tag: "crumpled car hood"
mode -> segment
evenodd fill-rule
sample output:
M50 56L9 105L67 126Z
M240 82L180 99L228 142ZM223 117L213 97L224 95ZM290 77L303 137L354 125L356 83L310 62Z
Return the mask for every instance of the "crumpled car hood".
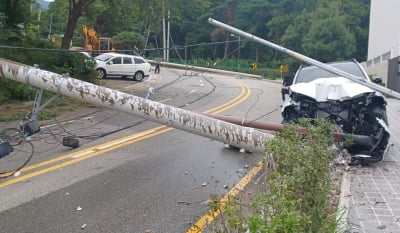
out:
M320 78L308 83L303 83L295 84L289 87L290 91L308 96L314 99L319 102L331 100L341 100L341 101L354 98L363 94L368 93L374 92L373 90L365 86L352 82L352 81L342 77L333 77L329 78Z

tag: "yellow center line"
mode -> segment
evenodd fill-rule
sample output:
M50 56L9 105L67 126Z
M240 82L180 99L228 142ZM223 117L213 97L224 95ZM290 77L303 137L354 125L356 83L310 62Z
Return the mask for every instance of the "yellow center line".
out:
M240 83L238 83L241 87L243 91L243 89L247 92L244 94L244 98L243 96L239 99L234 102L228 106L226 106L223 108L221 108L212 112L214 114L220 113L234 107L238 105L244 101L250 96L251 92L250 88L246 85L240 85Z
M168 127L163 125L120 138L84 149L42 162L22 168L20 172L25 172L47 166L60 161L68 159L72 159L71 160L32 172L28 174L11 179L4 182L0 183L0 188L22 181L26 180L45 173L79 162L121 147L170 131L175 128L166 128ZM250 88L246 85L238 81L234 80L241 88L240 94L230 101L219 106L206 111L207 112L219 113L235 106L247 99L251 92Z
M148 134L166 127L167 126L160 126L154 128L131 135L113 140L112 141L97 145L84 149L71 153L52 159L32 165L25 167L19 171L23 172L35 169L44 166L60 161L66 159L73 158L73 157L78 155L83 154L89 151L94 151L109 144L117 143L118 141L125 140L129 138L133 138L137 135Z
M245 94L245 92L247 92L251 93L250 88L246 85L242 83L235 80L233 81L242 88L240 94L233 99L225 103L214 108L208 110L203 113L214 113L214 114L222 112L220 109L228 109L235 106L240 103L236 103L239 101L241 102L245 100L243 97ZM244 99L241 101L239 100Z
M59 169L60 168L71 165L86 159L99 155L127 145L140 141L141 141L154 136L165 133L174 129L175 128L166 128L166 129L158 131L148 135L126 142L98 151L94 151L93 153L71 160L46 168L33 172L23 176L17 177L17 178L0 183L0 188L13 184L18 182L23 181L42 174Z

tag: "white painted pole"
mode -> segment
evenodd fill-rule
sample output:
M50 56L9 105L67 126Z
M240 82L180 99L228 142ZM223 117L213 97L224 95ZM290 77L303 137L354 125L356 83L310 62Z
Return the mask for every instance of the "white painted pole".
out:
M252 128L244 127L218 120L196 113L139 97L131 95L108 88L96 85L69 77L62 76L54 73L0 58L0 76L12 80L20 82L55 93L77 99L100 106L104 106L175 128L212 139L250 151L255 152L264 153L264 146L265 142L272 139L273 135L256 130Z

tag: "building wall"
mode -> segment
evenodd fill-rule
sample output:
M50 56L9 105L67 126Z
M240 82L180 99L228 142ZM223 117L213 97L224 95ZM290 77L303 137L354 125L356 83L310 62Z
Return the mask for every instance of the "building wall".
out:
M399 56L400 56L400 12L400 0L371 0L370 15L369 37L368 48L368 54L366 64L366 69L369 74L380 75L385 83L391 78L388 71L388 61Z
M388 88L398 92L400 92L400 57L397 57L390 60L389 59L388 72L388 77L390 77L390 79L388 81L387 86Z
M370 17L369 35L368 54L368 61L372 60L389 52L392 53L387 60L399 56L400 40L400 32L399 28L400 16L399 12L400 10L400 0L371 0Z
M365 67L367 74L373 76L378 76L382 78L382 81L386 87L387 84L388 82L387 76L388 78L388 69L389 65L388 61L383 61L385 62L382 62L373 66Z

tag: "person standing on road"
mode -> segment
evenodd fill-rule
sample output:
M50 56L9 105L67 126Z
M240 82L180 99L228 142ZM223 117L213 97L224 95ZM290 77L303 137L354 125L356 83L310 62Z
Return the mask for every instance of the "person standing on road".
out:
M293 76L289 71L284 77L282 84L283 87L281 91L282 95L282 101L285 101L285 97L284 88L286 88L292 84L294 76L293 78Z
M160 65L158 62L155 67L155 73L160 73Z

